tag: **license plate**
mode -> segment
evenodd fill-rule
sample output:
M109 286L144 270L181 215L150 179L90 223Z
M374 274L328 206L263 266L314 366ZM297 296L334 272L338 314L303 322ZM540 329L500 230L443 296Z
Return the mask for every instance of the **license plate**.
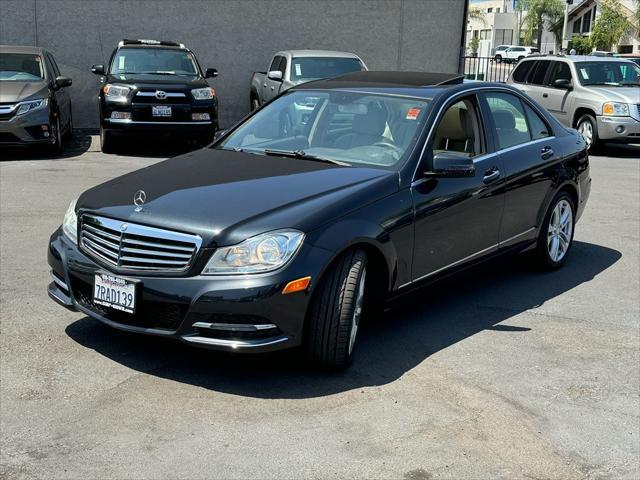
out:
M172 114L172 110L170 106L152 106L152 114L153 116L166 117L170 117Z
M120 277L104 273L97 273L95 276L93 299L95 303L104 306L129 313L135 313L136 291L136 282Z

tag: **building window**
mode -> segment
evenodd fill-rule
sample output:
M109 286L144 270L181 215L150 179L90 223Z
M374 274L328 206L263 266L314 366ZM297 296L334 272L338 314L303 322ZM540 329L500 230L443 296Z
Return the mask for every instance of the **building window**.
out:
M499 7L497 8L496 9L496 13L500 13L500 7Z
M580 17L575 20L573 24L573 33L579 34L582 30L581 31L582 23L582 17Z
M487 13L492 13L493 11L493 7L492 9L491 7L487 9Z
M509 45L513 44L513 29L495 29L495 45Z
M485 29L480 31L480 40L483 40L490 39L491 34L491 30L489 29Z
M591 13L589 12L583 16L582 19L582 33L589 33L591 30Z
M629 54L633 53L633 45L620 45L618 48L618 53L623 54Z

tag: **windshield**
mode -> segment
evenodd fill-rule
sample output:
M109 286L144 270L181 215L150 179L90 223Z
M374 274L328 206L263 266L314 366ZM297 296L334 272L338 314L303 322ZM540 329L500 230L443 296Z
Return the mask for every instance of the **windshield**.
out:
M581 84L585 86L592 85L627 86L640 85L640 67L630 62L616 62L600 61L598 62L577 62L576 66Z
M37 81L44 78L44 72L41 55L31 54L5 53L0 53L0 81Z
M292 59L291 69L291 73L290 77L293 82L301 82L316 79L330 78L365 69L359 59L355 58L323 57L301 57Z
M163 49L155 47L151 48L123 48L119 49L115 56L111 65L111 74L151 74L186 75L193 76L198 75L198 69L194 57L192 53L184 50L172 49Z
M410 153L422 128L429 101L424 99L340 91L293 91L277 99L259 111L224 139L216 148L262 154L276 154L289 153L301 158L317 157L314 159L352 165L364 165L391 169L398 167Z

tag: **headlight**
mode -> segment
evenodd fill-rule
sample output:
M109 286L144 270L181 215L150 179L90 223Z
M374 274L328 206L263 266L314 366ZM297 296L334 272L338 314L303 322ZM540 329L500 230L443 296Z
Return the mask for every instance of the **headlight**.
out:
M63 228L63 233L71 240L77 245L77 216L75 210L77 199L74 199L70 204L65 214L62 226Z
M203 274L213 275L262 273L276 270L290 261L298 250L304 239L304 234L296 230L279 230L252 237L236 245L217 249L203 271Z
M46 107L48 103L48 99L45 98L41 99L33 100L31 101L21 102L16 112L16 115L22 115L32 111L41 109Z
M215 91L213 88L209 87L204 87L206 88L192 89L191 92L195 100L204 100L213 99L215 96Z
M629 108L628 104L623 103L611 102L606 102L603 106L603 115L608 116L629 116Z
M106 99L116 102L125 102L131 89L126 86L110 84L106 84L103 88L103 92Z

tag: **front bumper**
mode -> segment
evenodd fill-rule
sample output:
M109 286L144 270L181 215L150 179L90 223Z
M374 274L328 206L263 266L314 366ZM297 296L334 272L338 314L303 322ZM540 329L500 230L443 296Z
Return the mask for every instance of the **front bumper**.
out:
M49 110L48 107L18 116L13 116L5 120L0 120L0 145L12 145L20 146L27 145L48 144L53 143L54 139L50 137L45 137L42 127L44 124L47 128L47 133L51 130Z
M598 136L601 140L609 142L624 143L640 143L640 122L631 117L619 117L597 116Z
M106 270L80 251L59 229L51 236L47 259L54 279L48 286L48 294L56 302L69 309L79 311L115 328L128 331L174 338L193 345L221 350L248 352L264 352L299 346L302 342L305 317L313 287L308 291L282 295L282 288L290 281L310 274L316 280L322 268L331 258L331 252L315 247L305 245L285 269L271 274L239 276L221 276L161 277L124 275L141 281L140 293L137 299L136 314L132 315L93 304L92 296L95 272Z

